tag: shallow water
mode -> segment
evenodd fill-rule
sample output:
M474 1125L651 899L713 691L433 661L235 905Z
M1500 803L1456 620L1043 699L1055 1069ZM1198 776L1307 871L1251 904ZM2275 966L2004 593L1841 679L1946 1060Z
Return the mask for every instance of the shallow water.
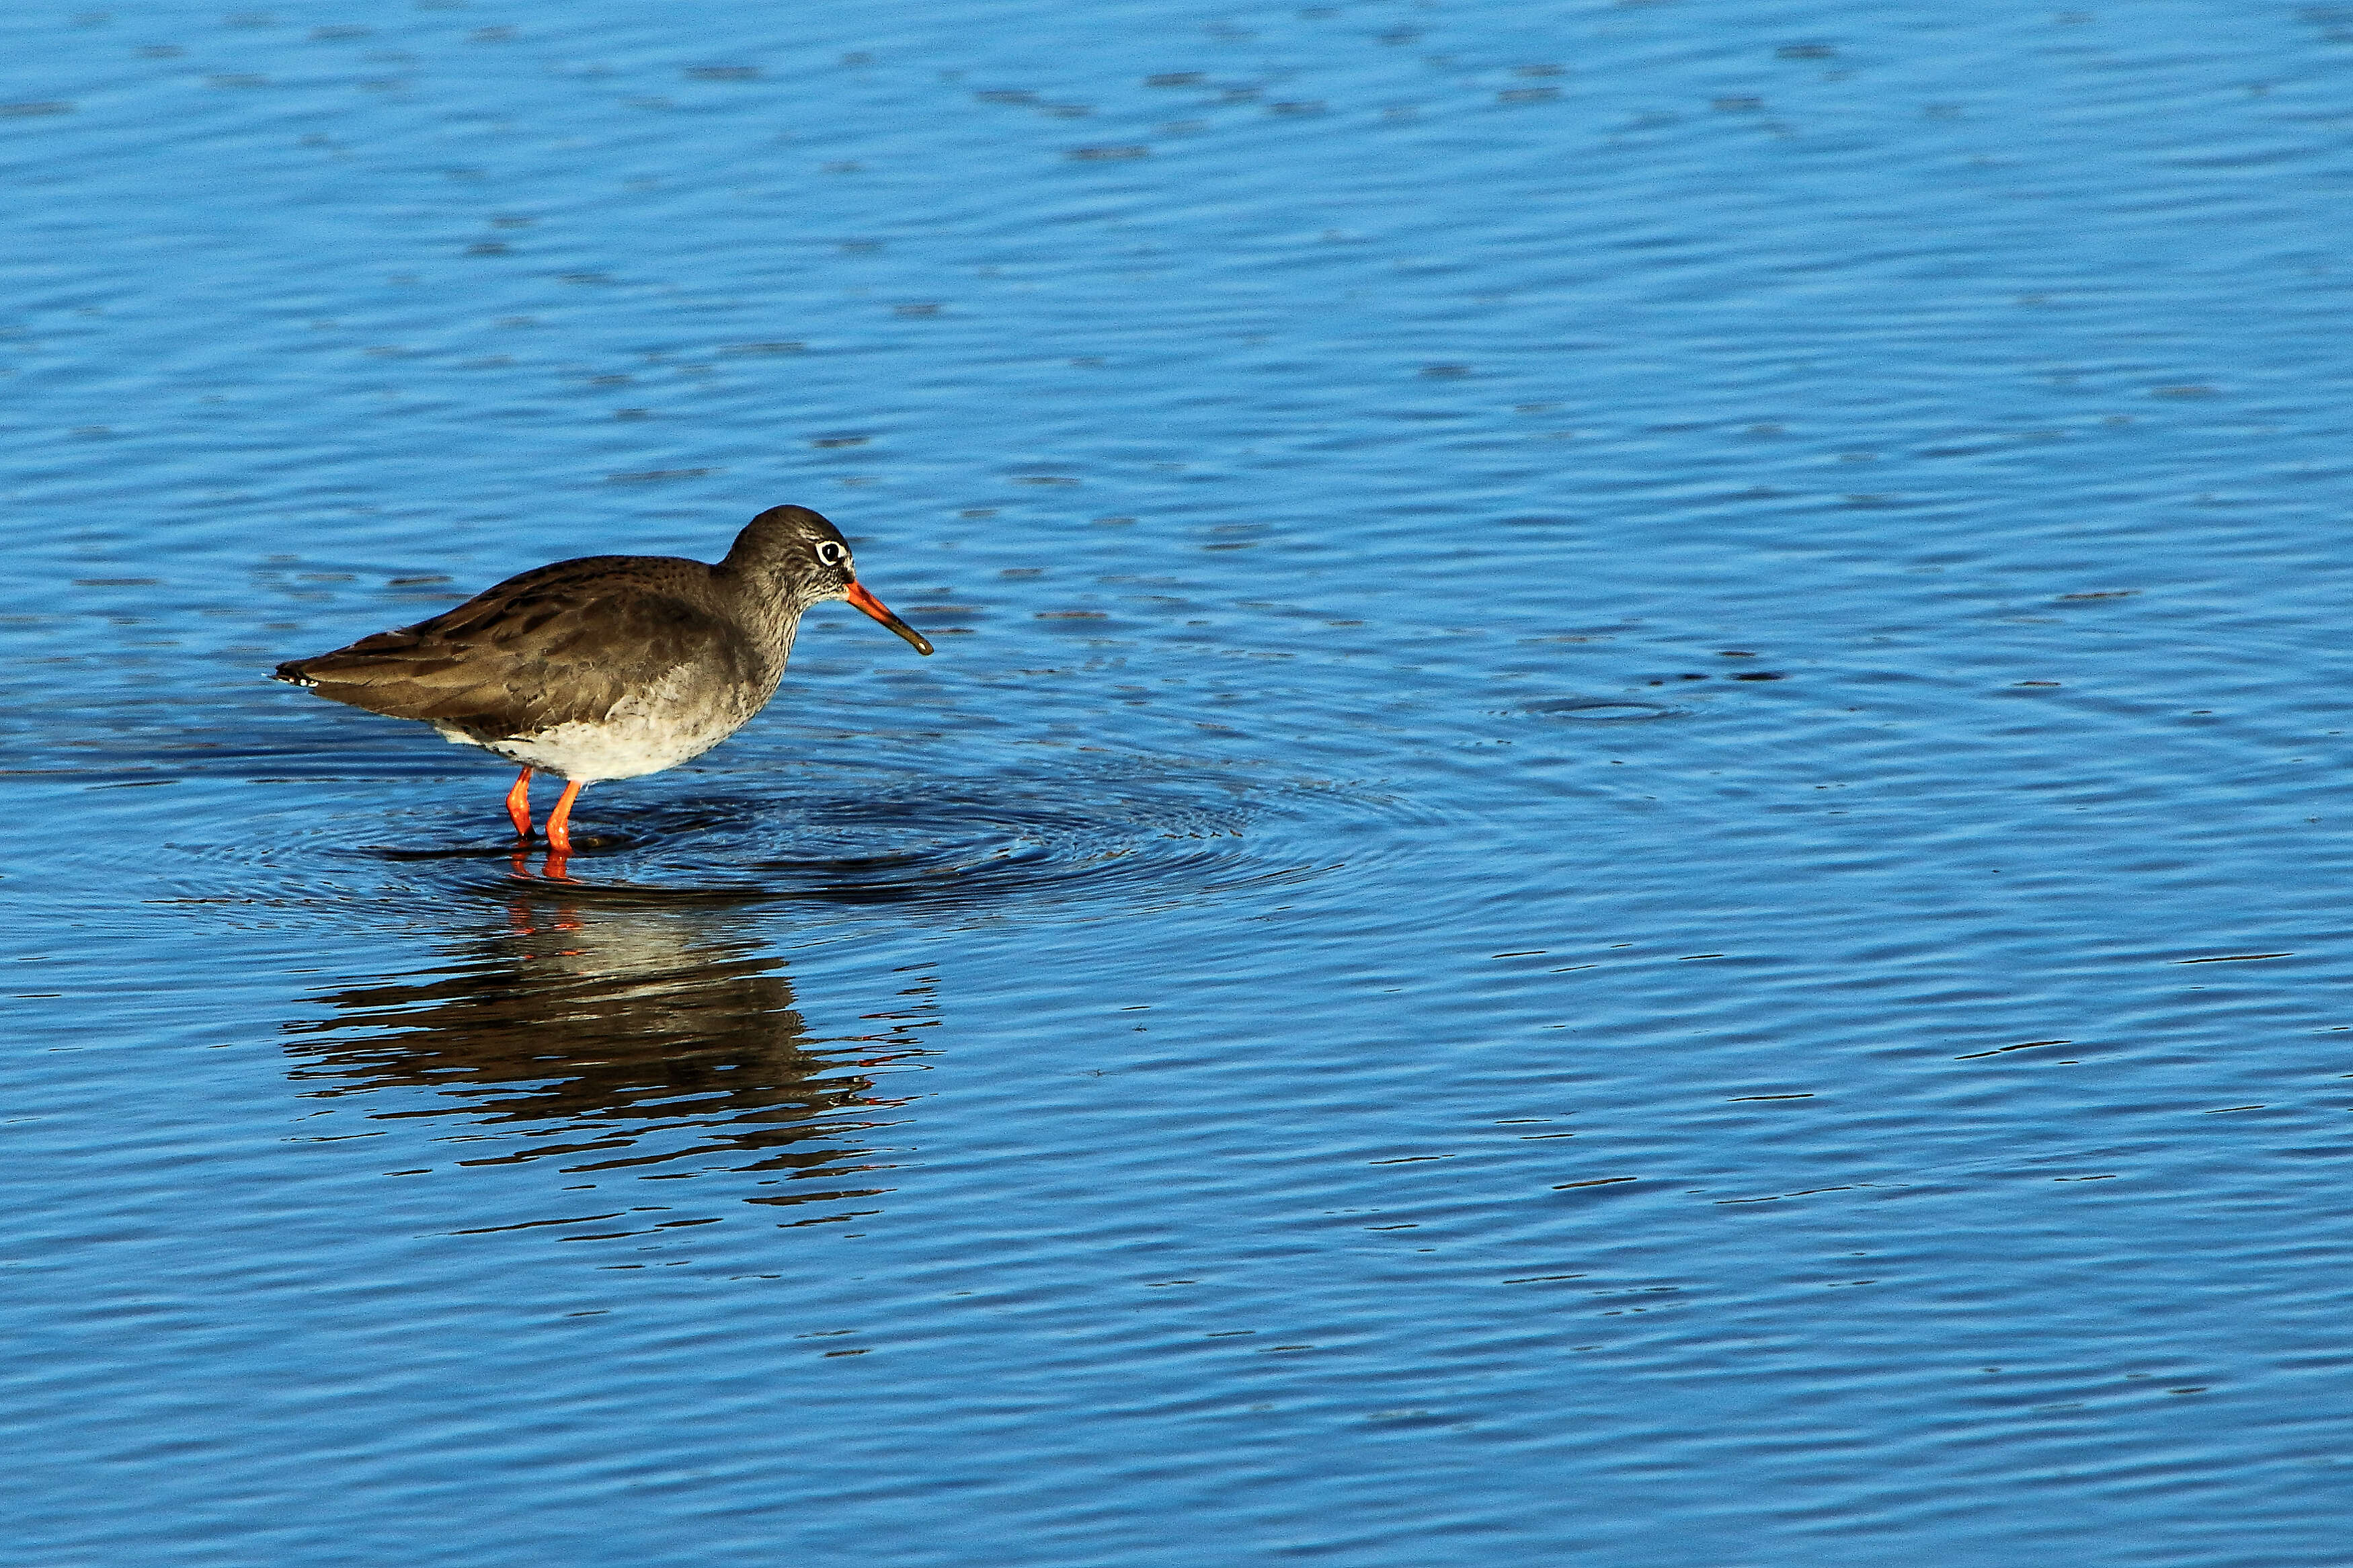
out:
M10 1015L5 1087L11 1563L1340 1564L2335 1564L2348 1532L2348 992L2344 529L2349 14L2332 7L1766 5L871 5L806 16L626 4L326 4L269 13L23 5L0 17L0 468L15 602L1 622ZM839 521L873 589L941 645L928 661L845 608L814 615L769 712L694 764L584 795L568 882L511 848L493 760L265 680L273 663L428 615L524 565L607 550L714 556L754 510L788 500Z

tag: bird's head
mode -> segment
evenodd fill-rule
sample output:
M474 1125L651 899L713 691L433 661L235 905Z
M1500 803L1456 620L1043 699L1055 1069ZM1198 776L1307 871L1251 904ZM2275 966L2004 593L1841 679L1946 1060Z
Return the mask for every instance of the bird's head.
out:
M929 641L884 605L857 580L849 543L831 521L811 509L786 504L764 510L743 530L722 564L724 568L771 583L797 614L818 603L842 599L894 632L925 656L934 651Z

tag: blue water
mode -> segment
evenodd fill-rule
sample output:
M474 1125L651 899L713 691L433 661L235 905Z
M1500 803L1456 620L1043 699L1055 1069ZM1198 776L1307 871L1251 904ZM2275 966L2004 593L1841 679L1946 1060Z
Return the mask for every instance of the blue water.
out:
M2337 1565L2352 1524L2348 651L2353 9L2273 5L1396 4L1222 9L1181 0L691 8L624 1L80 9L33 0L0 16L0 473L11 596L0 623L9 1049L2 1056L7 1563L1111 1566ZM718 553L754 510L787 500L836 518L872 588L941 645L928 661L846 608L818 612L770 711L696 763L584 795L570 886L511 859L495 762L265 679L271 665L425 616L524 566L592 552Z

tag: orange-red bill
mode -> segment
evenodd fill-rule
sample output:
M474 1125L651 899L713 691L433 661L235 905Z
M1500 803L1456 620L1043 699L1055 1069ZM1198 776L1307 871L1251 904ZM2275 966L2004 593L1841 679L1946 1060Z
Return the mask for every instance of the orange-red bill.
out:
M904 639L921 654L928 656L934 652L933 645L921 634L905 623L854 579L848 586L846 596L848 602Z

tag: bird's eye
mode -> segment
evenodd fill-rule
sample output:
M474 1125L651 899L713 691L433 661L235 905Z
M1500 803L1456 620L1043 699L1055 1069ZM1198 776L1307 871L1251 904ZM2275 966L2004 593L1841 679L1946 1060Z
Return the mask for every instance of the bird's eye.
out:
M817 546L817 558L821 564L831 566L841 564L848 559L848 552L841 544L827 540Z

